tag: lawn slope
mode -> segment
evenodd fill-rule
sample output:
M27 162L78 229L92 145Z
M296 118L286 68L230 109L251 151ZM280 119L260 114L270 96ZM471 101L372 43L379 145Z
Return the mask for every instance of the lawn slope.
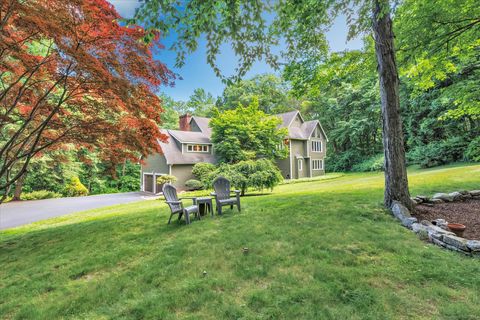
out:
M480 262L420 241L409 231L401 226L382 209L383 177L380 173L349 174L333 179L282 185L267 195L242 198L242 214L226 210L224 217L197 221L188 226L178 223L166 225L169 213L162 201L149 201L105 208L66 216L5 231L0 234L0 319L113 319L410 319L476 319L480 317ZM412 194L480 188L480 165L450 166L427 170L411 170L409 176ZM249 254L242 253L243 247L249 247Z

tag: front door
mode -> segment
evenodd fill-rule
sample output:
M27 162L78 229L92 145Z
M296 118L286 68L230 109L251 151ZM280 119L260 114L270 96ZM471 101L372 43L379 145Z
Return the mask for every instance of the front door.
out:
M144 190L145 192L149 192L154 193L154 182L153 175L151 174L144 174Z

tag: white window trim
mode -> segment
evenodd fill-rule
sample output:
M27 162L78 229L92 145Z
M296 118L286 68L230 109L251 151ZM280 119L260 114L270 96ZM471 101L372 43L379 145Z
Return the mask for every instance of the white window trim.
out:
M209 153L210 151L210 145L204 144L187 144L187 152L194 153ZM202 147L202 151L193 151L194 146L200 146ZM207 150L205 151L203 151L203 147L207 146ZM191 150L189 150L190 146L193 149Z
M320 171L323 170L323 159L313 159L312 162L312 170L316 171ZM315 163L318 163L318 166L315 165Z
M298 159L297 162L298 167L298 171L303 171L303 161L302 159Z
M311 148L312 152L314 152L321 153L323 149L323 145L322 140L311 140ZM318 144L319 148L319 150L315 150L314 145L315 145Z

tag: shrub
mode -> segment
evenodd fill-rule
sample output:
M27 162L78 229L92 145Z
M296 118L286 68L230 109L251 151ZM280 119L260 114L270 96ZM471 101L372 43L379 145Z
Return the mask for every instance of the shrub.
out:
M195 164L192 170L193 175L200 181L204 184L202 185L208 185L209 177L216 169L215 165L214 165L210 163L198 163L196 164Z
M339 172L350 171L352 167L356 164L361 162L365 160L358 151L354 150L350 150L337 154L332 154L328 156L328 161L325 162L326 167L326 171L331 172Z
M158 177L157 177L156 181L158 185L159 184L172 183L178 180L177 179L175 176L171 175L162 175Z
M21 199L24 200L37 200L55 198L59 198L63 195L52 191L42 190L38 190L40 191L35 191L28 193L24 193L21 195Z
M480 162L480 137L476 137L478 138L473 139L468 145L467 149L465 150L464 157L466 160L471 161Z
M441 141L435 141L425 145L417 147L408 153L408 161L419 164L423 168L427 168L463 160L463 157L467 144L461 137L456 137Z
M191 180L187 180L185 184L189 191L190 190L200 190L204 188L204 186L202 182L194 179L189 179Z
M272 189L283 180L281 173L276 165L271 161L267 159L260 159L258 160L251 160L241 161L235 164L221 164L215 171L208 175L208 186L210 186L216 177L222 176L230 180L233 187L240 189L243 196L250 187L256 190L262 190L266 188Z
M89 194L89 192L87 188L82 184L78 177L72 177L65 187L63 193L66 196L74 197L79 196L85 196Z
M383 171L384 169L384 155L382 154L378 154L352 166L352 171L360 172L379 171Z

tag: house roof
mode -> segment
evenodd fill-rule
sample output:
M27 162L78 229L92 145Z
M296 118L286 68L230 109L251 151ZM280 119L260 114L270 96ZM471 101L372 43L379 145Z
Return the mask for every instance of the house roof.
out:
M178 140L172 135L172 131L176 133L179 132L176 130L162 130L161 132L168 137L167 141L165 142L158 140L158 142L166 159L167 165L178 164L193 164L201 162L205 162L214 163L216 162L214 155L207 153L182 153L182 149L177 144L174 140Z
M189 131L173 130L167 130L170 135L174 138L181 143L192 143L209 144L211 143L210 138L210 136L202 132Z
M203 117L193 116L190 121L190 122L195 121L195 122L203 133L207 134L209 137L211 134L211 129L209 126L210 118Z

